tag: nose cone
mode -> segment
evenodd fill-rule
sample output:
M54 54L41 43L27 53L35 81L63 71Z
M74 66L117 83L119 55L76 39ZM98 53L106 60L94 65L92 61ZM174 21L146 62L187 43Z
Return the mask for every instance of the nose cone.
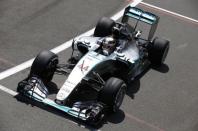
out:
M76 65L68 77L68 78L63 85L59 91L56 97L56 99L61 101L65 101L75 88L81 81L95 66L102 61L106 59L106 57L95 52L89 52L82 58L81 59Z
M73 90L75 88L76 84L72 84L72 83L68 81L70 80L66 80L66 81L61 88L58 93L56 97L57 100L63 101L67 99L67 98Z
M60 101L64 101L66 98L66 96L63 91L59 91L56 97L56 99Z

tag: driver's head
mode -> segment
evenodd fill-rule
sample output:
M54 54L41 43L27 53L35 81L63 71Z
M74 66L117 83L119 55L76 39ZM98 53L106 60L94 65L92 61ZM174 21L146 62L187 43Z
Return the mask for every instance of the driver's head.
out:
M106 37L103 41L102 50L103 48L103 53L107 55L108 55L113 52L116 46L116 42L114 38L112 37Z

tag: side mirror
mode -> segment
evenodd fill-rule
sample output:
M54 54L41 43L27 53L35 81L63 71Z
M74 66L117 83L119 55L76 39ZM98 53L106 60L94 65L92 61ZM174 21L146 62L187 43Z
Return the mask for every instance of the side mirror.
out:
M75 40L73 38L72 45L72 50L74 50L74 46Z
M72 52L71 57L72 57L74 52L74 48L75 40L73 38L72 44L71 48L72 46Z

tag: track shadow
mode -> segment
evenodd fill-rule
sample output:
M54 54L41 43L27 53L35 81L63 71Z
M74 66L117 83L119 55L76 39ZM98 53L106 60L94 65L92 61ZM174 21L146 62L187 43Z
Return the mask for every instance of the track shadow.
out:
M117 112L109 115L106 120L111 123L117 124L122 122L125 118L125 113L121 110L120 110Z
M125 118L125 113L121 110L120 109L115 113L108 113L108 111L105 115L105 118L102 120L104 121L102 121L97 125L94 126L95 129L100 129L101 128L106 124L113 123L114 124L118 124L122 122Z
M59 90L58 86L53 82L51 82L46 85L47 86L49 91L49 95L53 94L57 94Z
M163 64L159 67L155 66L148 66L146 70L144 71L132 81L130 82L127 89L126 94L127 95L133 99L135 98L135 94L140 90L140 80L149 70L153 69L161 73L168 73L169 71L169 66L167 64Z
M126 93L127 96L128 94L129 98L130 96L132 100L133 99L135 98L135 94L140 90L140 80L139 79L135 79L135 80L131 82L128 86Z
M162 64L160 67L152 66L152 70L153 69L161 73L168 73L169 71L169 66L166 64Z

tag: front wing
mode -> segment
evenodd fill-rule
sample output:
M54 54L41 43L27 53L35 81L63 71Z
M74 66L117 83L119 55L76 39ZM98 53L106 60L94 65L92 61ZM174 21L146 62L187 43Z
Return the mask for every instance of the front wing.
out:
M18 93L33 100L44 104L57 109L66 113L76 118L80 119L84 121L90 122L90 124L94 123L95 124L99 123L103 118L104 108L105 107L101 104L95 101L81 102L75 102L72 107L69 107L65 105L57 104L55 101L48 98L47 97L49 93L47 88L40 79L35 77L32 77L27 80L26 80L19 82L18 86L18 90L19 88L21 89L17 91L20 92Z

